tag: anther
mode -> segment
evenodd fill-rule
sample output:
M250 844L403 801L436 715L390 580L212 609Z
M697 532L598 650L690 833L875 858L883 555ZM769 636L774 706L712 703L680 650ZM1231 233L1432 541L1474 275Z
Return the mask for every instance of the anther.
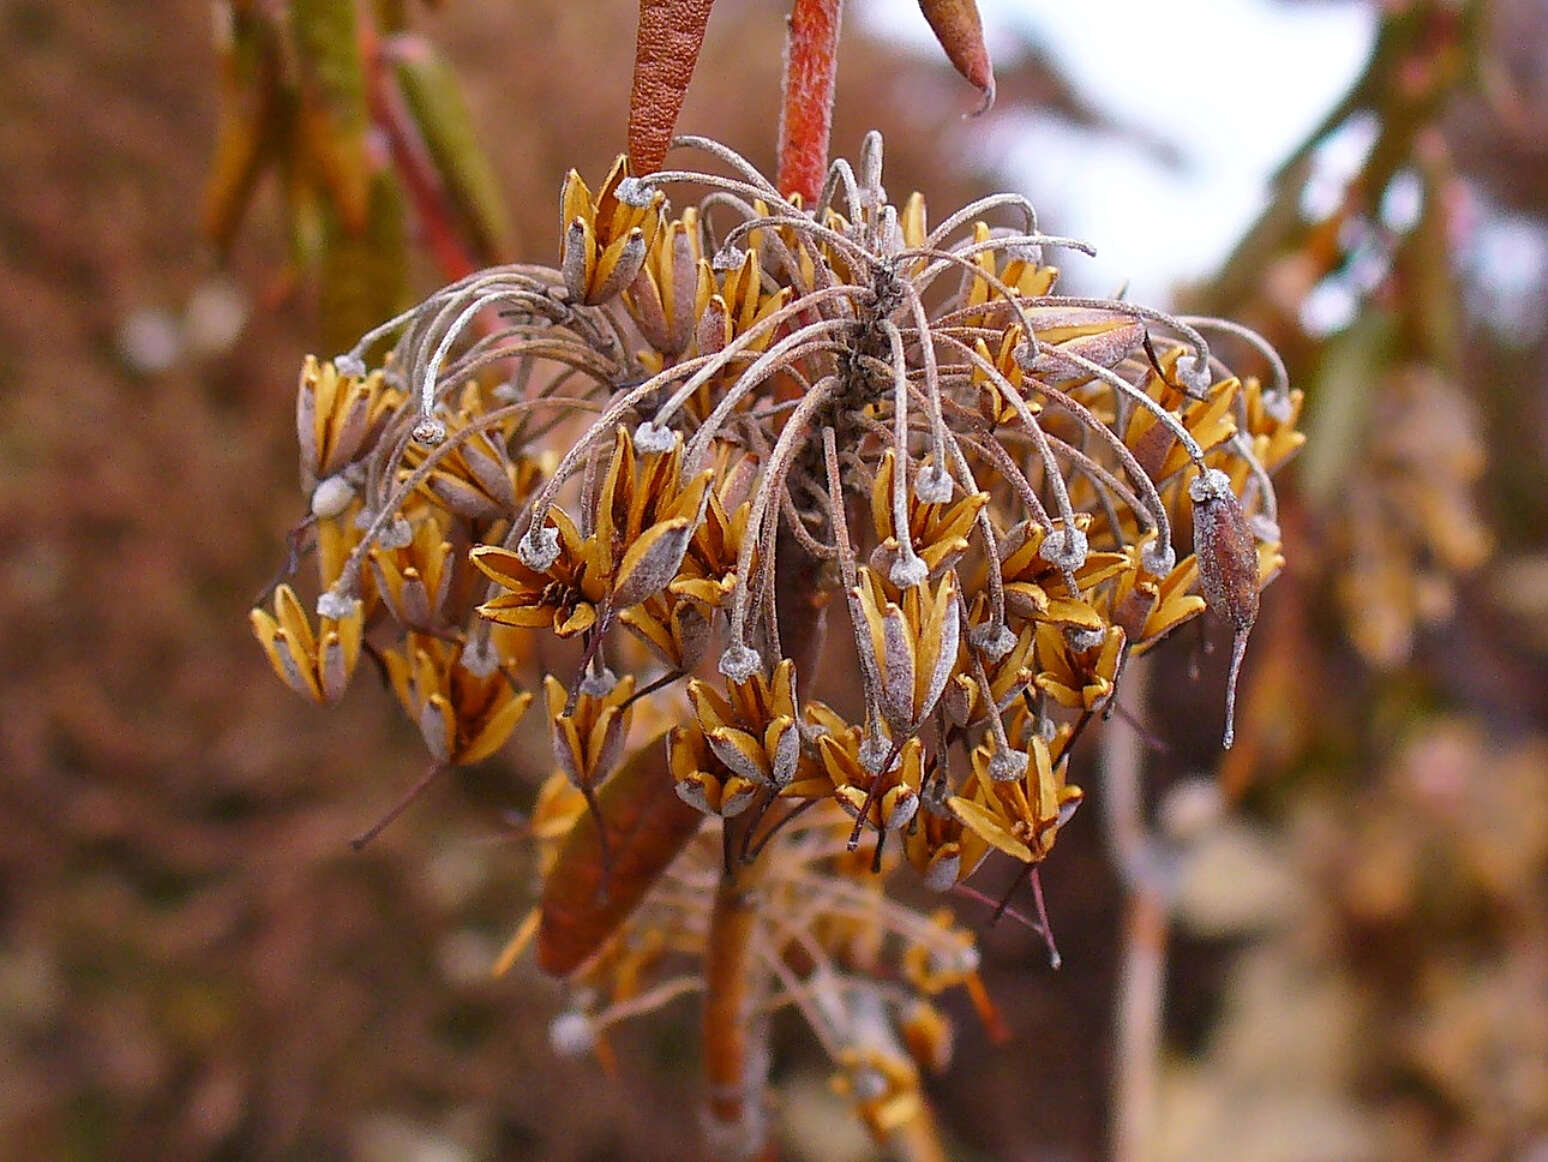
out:
M345 377L362 378L367 374L366 364L362 358L352 353L346 353L334 357L333 364L338 374Z
M320 617L338 621L350 617L359 605L357 598L337 588L330 588L320 595L316 604L316 611Z
M475 636L465 647L459 658L459 665L466 671L476 677L485 678L491 675L499 668L500 662L499 654L488 636Z
M1002 623L973 626L968 632L969 643L992 662L997 662L1009 653L1015 646L1018 640L1017 635Z
M929 565L906 547L893 564L889 572L889 580L900 589L911 588L922 584L929 578Z
M1026 753L1013 749L997 749L990 755L987 765L988 772L992 780L998 782L1006 782L1018 780L1025 774L1028 766L1028 759Z
M1159 538L1148 542L1141 548L1139 560L1142 570L1154 576L1166 578L1176 566L1176 552L1169 543L1162 543Z
M558 1014L549 1025L549 1039L552 1049L561 1056L574 1057L591 1051L596 1043L596 1030L592 1019L584 1013L574 1010Z
M1177 377L1187 394L1199 398L1205 398L1214 381L1207 359L1202 359L1194 355L1184 354L1178 358L1175 367Z
M632 208L641 209L650 208L657 193L656 188L649 183L638 178L630 176L622 178L614 189L614 194L620 203Z
M415 441L422 444L438 444L446 440L447 432L445 425L435 418L427 416L417 422L412 432L412 436Z
M633 441L636 451L643 454L664 453L670 452L675 445L677 436L671 429L647 420L637 425L633 437Z
M582 677L578 690L581 695L598 699L606 697L617 685L618 679L615 673L605 666L590 670Z
M1106 630L1101 627L1090 628L1077 626L1070 626L1065 628L1064 635L1071 649L1077 652L1084 652L1102 645L1106 639Z
M716 272L724 272L739 269L745 260L746 251L734 245L727 245L716 251L711 260L711 269Z
M405 548L413 543L413 529L409 522L400 515L385 524L376 538L376 543L382 548L390 550Z

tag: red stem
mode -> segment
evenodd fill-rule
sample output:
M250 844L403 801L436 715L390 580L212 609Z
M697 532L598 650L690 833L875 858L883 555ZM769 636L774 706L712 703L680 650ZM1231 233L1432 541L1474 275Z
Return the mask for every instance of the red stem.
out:
M779 133L777 185L783 194L799 194L809 207L820 195L827 167L835 86L842 0L794 0L787 36L783 102Z
M427 149L397 91L383 45L372 30L361 33L368 83L368 94L373 121L383 133L403 186L414 208L423 240L443 278L454 282L479 268L457 237L450 220L444 189Z

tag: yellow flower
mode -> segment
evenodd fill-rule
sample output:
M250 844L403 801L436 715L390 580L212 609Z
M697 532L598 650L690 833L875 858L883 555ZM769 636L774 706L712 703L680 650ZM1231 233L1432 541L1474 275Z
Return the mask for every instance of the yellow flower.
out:
M350 614L339 620L322 616L316 633L299 600L289 585L280 584L274 593L274 616L261 609L251 610L251 625L276 673L292 690L321 704L331 704L341 697L355 669L362 642L363 608L357 600Z
M361 376L341 374L332 361L320 362L309 354L303 364L297 398L297 426L301 457L301 475L303 486L309 489L337 473L371 449L383 423L404 404L403 392L388 386L381 368Z
M474 521L514 516L539 480L540 471L536 462L526 456L513 460L506 447L506 432L500 427L470 430L486 408L479 386L472 381L465 386L458 405L446 427L451 450L445 453L420 486L420 491L436 508ZM405 450L405 477L429 455L428 449L412 442Z
M1140 543L1127 547L1128 566L1114 577L1111 587L1100 604L1112 624L1122 627L1135 655L1144 652L1160 642L1175 628L1203 611L1205 600L1193 591L1198 583L1197 556L1191 555L1174 567L1165 578L1157 578L1145 569L1146 550L1154 540L1153 533Z
M899 735L910 735L933 711L957 663L959 651L960 609L954 573L948 572L932 589L928 582L902 590L897 603L889 599L879 574L863 567L854 595L864 628L862 649L868 649L867 663L875 677L881 713Z
M484 657L455 643L411 633L403 648L383 652L389 681L403 709L417 726L435 762L464 766L484 760L503 745L532 700L531 692L518 692L510 675L495 656Z
M1083 648L1071 642L1071 637L1088 632L1079 628L1070 633L1054 624L1040 623L1036 630L1037 663L1039 671L1034 680L1035 685L1061 705L1074 709L1092 711L1102 706L1112 694L1123 657L1125 638L1123 629L1117 626L1099 627L1090 634L1094 643Z
M428 515L415 527L410 545L399 548L374 547L368 554L383 603L396 622L405 629L427 631L441 625L454 574L453 550L439 521Z
M965 827L995 848L1026 864L1043 860L1052 849L1057 830L1068 820L1084 796L1080 788L1065 783L1066 758L1053 762L1048 742L1036 733L1031 738L1024 774L1012 780L994 779L990 773L993 748L987 744L975 748L972 756L973 774L961 793L948 799L949 808Z
M658 235L664 194L629 178L626 158L618 156L595 197L575 169L568 172L561 191L561 271L567 288L575 300L593 306L613 299L634 281Z
M544 689L552 735L554 759L561 770L578 788L592 788L603 782L617 765L627 738L632 717L631 700L636 682L631 674L617 680L604 670L600 675L590 675L584 680L571 708L565 709L570 696L561 682L550 674L544 678Z
M742 682L728 681L728 695L723 695L707 683L696 680L689 683L688 695L707 746L727 769L746 780L769 788L784 788L794 779L800 755L800 735L796 726L795 669L793 660L782 659L771 681L756 673Z
M480 545L471 550L470 559L479 570L508 590L477 607L480 615L499 624L528 628L551 627L559 637L571 637L590 629L597 622L597 607L606 595L607 576L597 563L594 542L582 538L577 528L564 511L555 507L548 514L557 531L558 554L546 570L539 572L527 566L518 553L493 545Z
M979 492L951 501L932 503L920 499L916 487L907 491L908 538L914 553L923 560L933 576L941 569L956 563L969 547L969 534L979 513L990 500L988 492ZM879 548L872 558L872 565L885 575L898 556L901 546L894 520L893 495L896 459L892 449L882 455L871 491L871 515Z

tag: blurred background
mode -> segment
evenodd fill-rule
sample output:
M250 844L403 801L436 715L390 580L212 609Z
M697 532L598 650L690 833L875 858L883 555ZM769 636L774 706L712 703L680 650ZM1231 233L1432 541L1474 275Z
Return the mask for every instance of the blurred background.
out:
M852 155L865 128L883 130L893 198L921 188L938 214L995 187L1031 195L1045 229L1093 241L1098 259L1068 262L1063 287L1218 313L1256 327L1278 344L1307 400L1308 447L1280 482L1288 569L1267 593L1249 660L1236 749L1218 752L1223 653L1185 631L1128 698L1147 735L1136 744L1170 937L1150 951L1165 1016L1148 1030L1134 980L1133 892L1115 874L1096 810L1076 818L1043 874L1064 968L1023 931L983 928L986 981L1015 1037L996 1046L962 1005L955 1064L929 1086L954 1157L965 1160L1548 1161L1548 269L1548 8L1539 0L983 2L1000 103L982 119L909 0L851 0L841 53L834 152ZM490 963L531 901L533 870L514 829L545 758L517 751L446 780L362 854L346 844L420 774L419 741L369 681L325 714L274 682L245 619L305 505L295 481L294 384L304 354L329 355L470 256L556 261L558 183L571 165L595 181L622 147L635 12L629 0L378 4L382 27L407 20L399 68L444 64L467 110L410 109L469 129L484 159L451 185L464 200L444 222L374 128L357 134L369 189L307 185L307 164L271 155L259 181L230 153L232 119L261 98L272 64L204 2L77 5L7 0L0 13L0 684L0 1156L40 1159L643 1160L698 1156L694 1018L678 1008L624 1031L615 1076L547 1047L560 990L525 963L491 981ZM719 0L680 129L716 136L771 169L785 0ZM874 1156L827 1083L824 1062L791 1029L775 1064L788 1157L843 1161ZM1101 799L1095 751L1081 780Z

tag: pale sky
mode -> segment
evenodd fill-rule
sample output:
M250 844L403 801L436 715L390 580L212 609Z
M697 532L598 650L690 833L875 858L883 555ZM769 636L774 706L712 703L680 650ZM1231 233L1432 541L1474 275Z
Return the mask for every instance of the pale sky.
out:
M1292 5L1269 0L1097 0L1081 4L1046 0L979 0L991 53L1007 59L1023 28L1046 48L1089 104L1174 146L1182 162L1173 166L1119 137L1099 136L1044 114L1012 119L1002 116L975 135L1006 175L1027 174L1027 191L1039 199L1040 224L1049 232L1073 235L1097 246L1096 260L1072 254L1060 260L1066 290L1107 293L1127 279L1137 301L1162 302L1175 281L1205 276L1217 267L1266 202L1266 178L1350 87L1368 56L1377 25L1372 6L1347 0ZM880 33L926 52L939 53L915 0L874 0L855 5L854 18Z

